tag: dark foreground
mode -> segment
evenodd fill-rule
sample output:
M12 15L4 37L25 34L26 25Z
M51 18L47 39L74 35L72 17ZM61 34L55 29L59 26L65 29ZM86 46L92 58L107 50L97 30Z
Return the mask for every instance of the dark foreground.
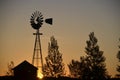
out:
M43 80L83 80L81 79L76 78L64 77L55 78L53 77L47 77L42 79ZM120 80L120 78L112 78L110 79L105 79L108 80Z
M27 80L82 80L77 78L64 77L57 77L59 78L51 77L45 77L42 79L37 79L39 78L33 79L24 79ZM0 76L0 80L22 80L17 78L16 78L13 76ZM108 80L120 80L120 78L112 78L110 79L105 79Z

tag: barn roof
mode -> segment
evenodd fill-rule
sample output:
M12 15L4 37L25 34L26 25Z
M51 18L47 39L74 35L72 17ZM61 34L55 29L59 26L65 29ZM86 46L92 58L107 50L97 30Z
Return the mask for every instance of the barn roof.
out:
M26 61L24 61L12 69L14 70L27 69L28 70L29 69L38 70L38 68L34 66L25 60Z

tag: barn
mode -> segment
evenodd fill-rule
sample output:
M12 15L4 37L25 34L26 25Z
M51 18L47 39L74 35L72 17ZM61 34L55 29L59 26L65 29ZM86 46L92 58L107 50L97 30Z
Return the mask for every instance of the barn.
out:
M13 68L14 76L17 80L36 80L37 76L37 72L38 68L37 68L25 60L26 61L24 61L15 67Z

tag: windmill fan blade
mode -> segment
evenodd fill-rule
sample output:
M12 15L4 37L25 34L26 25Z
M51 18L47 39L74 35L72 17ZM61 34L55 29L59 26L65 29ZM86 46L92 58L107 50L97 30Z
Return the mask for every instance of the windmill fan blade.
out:
M52 25L53 19L51 18L49 18L45 20L45 22Z

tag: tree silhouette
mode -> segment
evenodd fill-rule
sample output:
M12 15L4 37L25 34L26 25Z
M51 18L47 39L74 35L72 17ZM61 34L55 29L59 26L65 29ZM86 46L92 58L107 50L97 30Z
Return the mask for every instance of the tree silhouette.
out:
M91 32L89 36L89 39L91 39L86 41L87 45L85 48L86 56L84 56L80 57L80 61L78 61L72 60L68 66L70 71L70 73L72 76L81 78L83 80L103 80L109 77L109 75L107 74L105 62L105 57L103 55L103 51L101 51L100 52L99 47L97 43L98 42L97 38L94 36L94 32Z
M9 64L8 62L7 68L8 66L8 71L6 73L7 76L13 76L14 74L13 75L13 70L12 70L14 67L14 62L12 60Z
M70 74L70 76L76 78L74 77L79 78L80 76L80 62L76 60L72 60L68 65Z
M119 50L117 54L117 57L120 63L120 45L118 46ZM117 66L117 72L118 70L119 74L115 75L119 77L120 77L120 69L120 65ZM119 40L120 42L120 39Z
M80 56L80 61L74 60L71 61L69 65L68 63L69 70L70 72L70 76L75 78L79 78L83 80L88 80L88 79L90 76L90 67L89 69L90 62L88 58L83 56L81 58Z
M85 56L81 57L80 58L80 70L81 74L80 72L80 78L83 80L90 80L91 75L90 71L91 73L91 69L89 65L91 64L91 63L88 57L87 56L83 57Z
M97 43L98 41L96 37L94 36L94 32L91 32L89 35L89 39L91 39L86 41L87 45L85 48L87 50L85 51L87 55L86 54L86 59L87 63L86 61L88 67L86 68L90 71L87 72L89 72L88 77L90 80L103 80L108 77L107 70L106 72L105 58L103 55L103 51L100 51L99 47Z
M49 76L56 77L65 75L65 73L64 69L65 69L62 57L62 55L59 51L58 49L59 47L57 43L57 39L56 41L55 38L52 36L50 39L50 41L52 42L48 43L48 54L46 58L45 57L46 63L44 66L44 74L45 76Z
M80 61L75 60L77 61L73 60L69 63L71 64L68 64L69 69L70 73L70 76L76 78L82 78L80 79L85 80L89 79L87 78L89 75L90 69L88 67L89 61L88 63L87 57L86 59L83 55L81 58L80 56Z

